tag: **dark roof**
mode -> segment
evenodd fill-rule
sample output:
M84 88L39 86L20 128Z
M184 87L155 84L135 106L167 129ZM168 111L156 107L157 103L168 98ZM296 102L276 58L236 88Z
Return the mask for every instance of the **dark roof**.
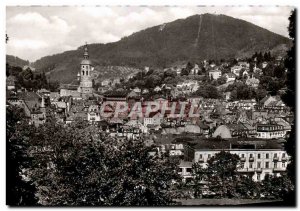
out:
M211 139L204 139L197 141L194 142L197 143L193 148L198 150L205 149L217 150L224 149L284 149L284 148L280 142L276 140L271 140L251 138L226 139L228 140L223 139L219 139L215 138L216 139L209 138Z
M127 97L128 91L125 90L121 91L119 91L115 90L117 91L110 90L112 91L108 91L104 93L104 97Z
M21 93L17 93L18 98L21 99L29 101L33 101L32 100L36 101L40 99L40 97L37 93L33 92L19 92Z

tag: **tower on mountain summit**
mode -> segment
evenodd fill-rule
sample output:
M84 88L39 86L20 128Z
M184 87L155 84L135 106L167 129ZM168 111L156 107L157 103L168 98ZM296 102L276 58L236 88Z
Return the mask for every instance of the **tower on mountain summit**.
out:
M89 59L88 48L87 44L85 44L84 49L83 60L81 61L80 68L80 84L78 88L78 91L83 94L92 94L93 92L93 86L91 72L93 71L92 68L91 63Z

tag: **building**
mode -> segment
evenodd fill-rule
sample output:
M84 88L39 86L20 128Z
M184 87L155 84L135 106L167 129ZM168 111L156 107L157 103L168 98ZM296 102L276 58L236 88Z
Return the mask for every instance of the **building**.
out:
M179 176L180 174L182 178L182 182L183 182L187 183L191 181L193 177L192 174L192 168L193 162L187 161L185 161L181 160L179 165L179 169L180 169L178 173L179 173Z
M239 65L234 65L236 66L231 67L231 73L236 74L234 75L239 76L241 71L244 67Z
M253 87L253 88L257 88L259 84L260 81L258 81L260 80L254 77L253 78L253 74L251 77L246 80L246 85Z
M200 70L199 66L197 65L199 64L195 64L193 68L191 69L190 74L194 75L198 75L198 74Z
M97 122L99 122L101 120L100 115L100 110L98 105L90 105L88 111L88 121L92 123Z
M241 165L237 172L245 175L249 175L254 181L260 181L264 179L267 174L271 175L280 176L286 169L288 162L288 155L284 150L281 144L275 141L271 142L267 140L250 139L240 140L241 141L233 140L228 141L224 140L206 140L208 141L203 140L195 146L195 151L194 162L198 162L202 163L203 168L207 166L207 161L217 153L222 151L226 151L231 153L236 154L240 157Z
M226 83L230 82L231 81L235 81L236 77L236 75L232 73L227 73L223 75L226 77Z
M6 78L6 82L7 90L14 90L15 88L15 84L16 78L14 76L10 76Z
M286 131L283 125L275 124L258 124L257 127L257 138L266 139L275 139L284 137L286 135Z
M264 109L268 110L279 111L287 110L287 108L286 106L280 98L280 96L273 96L267 95L267 96L263 98L260 102L260 106L259 104L260 109Z
M146 128L149 125L153 126L157 126L161 125L162 119L161 113L159 112L151 112L149 115L149 116L143 118L143 123Z
M45 123L46 121L46 110L44 97L42 97L42 100L39 108L31 111L31 124L32 124L37 127L40 125Z
M266 68L266 67L268 64L265 60L262 64L262 68Z
M60 87L60 96L71 96L75 99L81 99L85 97L92 96L94 91L93 86L92 78L93 68L89 59L88 49L87 44L86 44L84 48L84 52L83 59L80 64L80 70L78 74L77 73L78 81L75 82L70 84L61 84Z
M92 94L93 92L93 85L92 80L91 73L93 70L92 65L91 67L91 62L89 59L88 49L87 44L86 44L84 48L84 58L81 62L80 67L81 67L80 74L80 84L78 88L78 92L84 94Z
M216 80L221 77L222 73L221 70L215 69L217 70L213 70L209 71L209 76L210 80L211 78L215 80Z

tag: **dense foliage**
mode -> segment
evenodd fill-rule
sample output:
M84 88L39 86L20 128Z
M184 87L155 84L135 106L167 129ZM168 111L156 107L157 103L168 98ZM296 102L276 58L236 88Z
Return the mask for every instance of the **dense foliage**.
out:
M6 108L6 204L12 206L28 206L37 204L37 199L35 196L36 191L35 187L31 181L27 181L22 178L22 175L24 175L24 170L32 165L32 160L28 154L29 140L23 135L32 129L27 123L23 121L24 117L24 113L22 109L16 107L10 106Z
M291 110L296 114L296 17L297 15L295 8L289 18L290 23L288 28L289 32L289 35L293 42L291 49L287 53L287 57L285 60L285 65L287 69L287 78L286 82L287 90L283 97L283 101L285 102L287 106L291 107ZM295 121L291 130L290 135L285 145L286 152L291 156L291 161L288 166L288 170L289 176L292 180L293 184L296 184L296 132ZM291 191L286 198L287 203L294 205L296 204L296 191Z
M177 161L172 160L165 156L151 155L149 153L154 151L154 148L145 146L142 140L119 140L114 138L102 137L94 126L90 126L81 122L66 126L50 121L38 128L34 133L28 134L31 140L32 149L31 150L34 161L30 176L37 186L40 203L44 205L57 206L71 205L84 206L100 205L121 206L148 206L169 205L173 203L172 181L180 179L177 172Z
M59 87L59 83L56 81L48 81L44 72L40 73L33 72L30 68L24 69L24 71L21 67L17 66L11 66L11 65L7 63L6 66L6 73L7 77L12 76L14 76L16 81L15 82L16 89L25 88L28 90L33 90L35 91L39 89L44 88L48 89L51 91L57 91Z

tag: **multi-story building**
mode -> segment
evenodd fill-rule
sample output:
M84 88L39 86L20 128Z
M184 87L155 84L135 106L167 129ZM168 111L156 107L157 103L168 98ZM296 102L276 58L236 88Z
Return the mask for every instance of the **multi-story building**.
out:
M195 151L194 162L199 162L203 164L203 168L207 166L207 161L217 153L221 152L223 150L229 152L233 154L237 154L240 158L240 166L238 166L238 171L239 173L251 176L254 181L260 181L264 179L267 174L278 176L282 174L286 169L288 162L288 155L284 150L281 144L276 142L271 142L267 140L240 141L233 140L229 141L223 141L220 143L209 142L201 143L195 146Z
M257 138L268 139L272 139L281 138L285 136L286 134L286 130L285 130L283 125L275 124L258 124L257 127Z
M192 180L192 168L193 162L188 161L184 161L182 160L179 165L179 169L180 169L178 173L180 174L178 175L181 175L183 183L184 182L190 182L188 181Z
M100 110L98 105L90 105L88 111L88 121L92 123L95 122L99 122L101 120L100 115Z

